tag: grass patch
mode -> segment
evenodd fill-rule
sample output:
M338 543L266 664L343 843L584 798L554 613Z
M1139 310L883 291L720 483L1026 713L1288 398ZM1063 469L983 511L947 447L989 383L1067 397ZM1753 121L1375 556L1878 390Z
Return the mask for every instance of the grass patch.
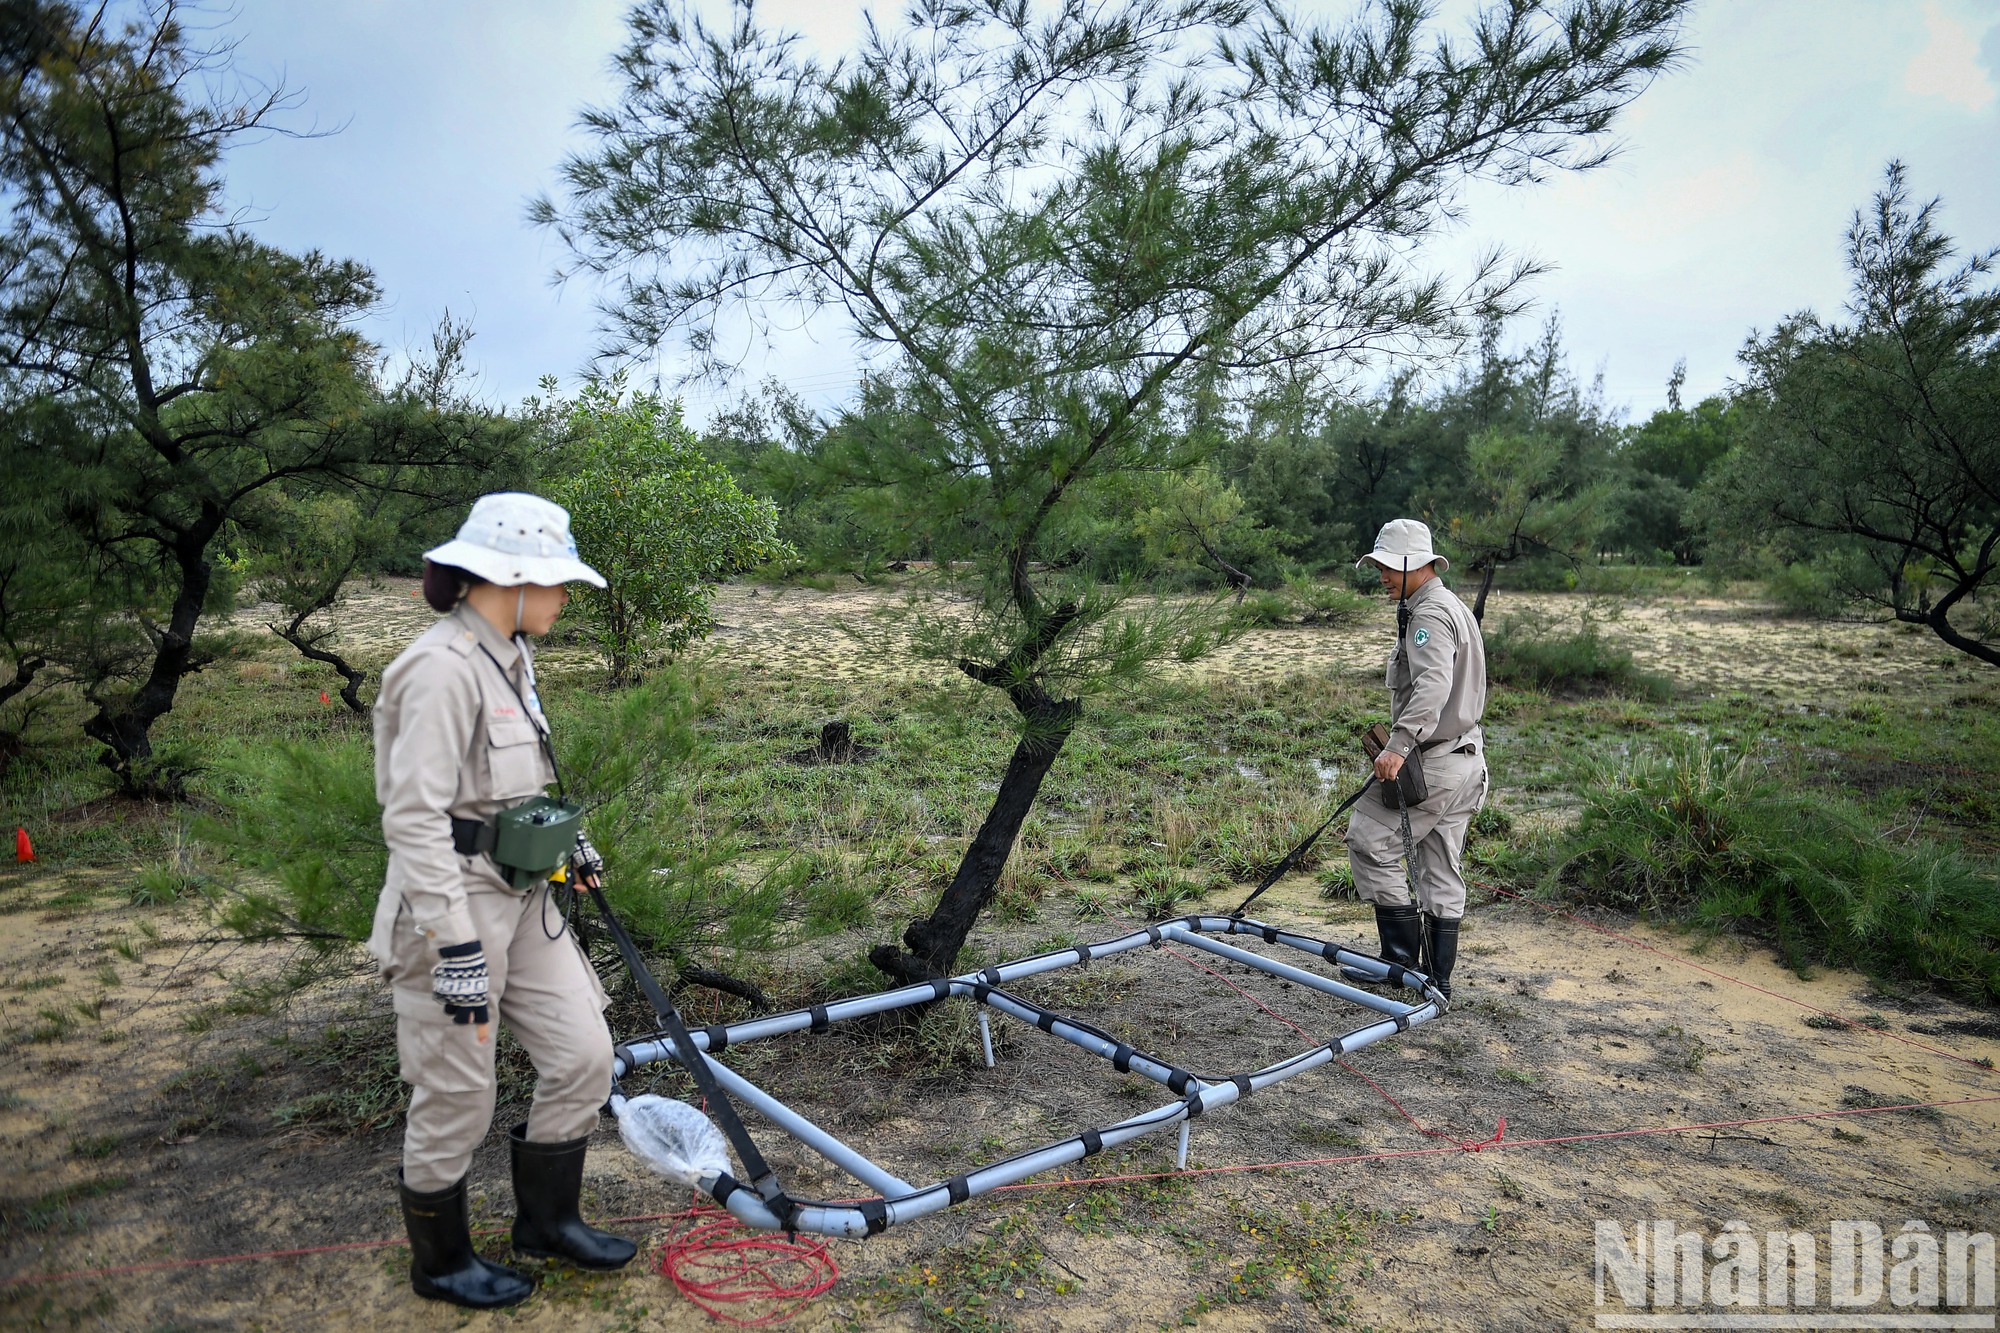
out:
M113 1155L123 1140L118 1134L77 1135L70 1140L69 1148L72 1155L84 1160L99 1160Z
M1028 1215L1016 1214L1002 1218L984 1240L941 1248L932 1258L877 1279L870 1294L876 1304L890 1308L914 1307L927 1327L962 1333L997 1333L1024 1317L1030 1300L1039 1306L1047 1295L1068 1296L1075 1284L1049 1265Z
M398 1077L399 1062L392 1021L385 1017L327 1026L315 1041L289 1044L287 1050L308 1067L320 1073L324 1086L272 1111L274 1122L285 1126L308 1125L344 1134L386 1127L399 1119L408 1105L409 1089Z
M31 1199L0 1201L0 1240L11 1242L18 1235L65 1234L82 1230L87 1224L87 1214L80 1204L127 1187L129 1180L122 1175L89 1179L63 1186Z
M1586 618L1579 630L1555 633L1526 616L1513 616L1485 634L1488 671L1492 680L1510 685L1572 695L1619 694L1663 703L1675 693L1670 677L1638 668L1632 653L1609 643L1593 621Z
M1559 846L1548 880L1575 896L1653 917L1703 926L1743 929L1770 940L1790 967L1829 963L1934 985L1977 1004L2000 1002L2000 885L1990 867L1925 842L1892 843L1878 834L1860 812L1843 802L1788 790L1750 756L1721 741L1684 738L1624 761L1597 764L1582 785L1582 818Z
M1262 1209L1231 1199L1230 1210L1236 1233L1229 1248L1239 1257L1229 1259L1220 1280L1180 1314L1179 1323L1191 1326L1199 1323L1203 1315L1229 1306L1274 1302L1292 1294L1325 1321L1337 1320L1344 1309L1346 1272L1359 1253L1362 1221L1345 1207L1298 1202L1292 1210Z

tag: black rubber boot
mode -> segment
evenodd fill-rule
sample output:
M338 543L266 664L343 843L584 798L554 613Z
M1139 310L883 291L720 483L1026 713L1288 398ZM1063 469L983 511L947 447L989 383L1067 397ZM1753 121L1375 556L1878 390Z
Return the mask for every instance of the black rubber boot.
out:
M411 1251L411 1282L417 1295L472 1309L490 1309L518 1304L534 1292L534 1281L515 1270L483 1259L475 1253L470 1238L468 1203L463 1179L445 1190L429 1193L415 1191L402 1184L399 1171L399 1190Z
M1445 919L1425 914L1423 920L1426 947L1424 969L1431 982L1446 999L1451 999L1451 975L1455 964L1460 926L1460 918Z
M1424 933L1422 912L1415 904L1378 905L1374 908L1381 952L1379 956L1383 961L1414 970L1418 968ZM1352 984L1381 984L1357 972L1342 968L1343 977Z
M517 1252L541 1258L560 1258L588 1270L607 1271L621 1268L636 1255L637 1246L627 1239L590 1227L581 1220L578 1208L588 1136L562 1143L543 1144L526 1140L524 1123L511 1129L512 1171L518 1211L511 1238Z

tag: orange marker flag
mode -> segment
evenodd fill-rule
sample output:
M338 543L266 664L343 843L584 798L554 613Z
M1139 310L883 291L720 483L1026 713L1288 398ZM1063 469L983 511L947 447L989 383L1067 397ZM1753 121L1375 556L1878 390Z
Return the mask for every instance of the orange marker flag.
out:
M34 862L36 858L31 841L24 828L17 826L16 847L16 856L17 862Z

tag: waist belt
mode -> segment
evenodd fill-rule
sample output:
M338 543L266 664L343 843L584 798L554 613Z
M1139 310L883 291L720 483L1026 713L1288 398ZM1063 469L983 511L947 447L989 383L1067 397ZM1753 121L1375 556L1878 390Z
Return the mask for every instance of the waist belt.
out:
M1476 744L1469 742L1460 745L1456 743L1465 740L1461 737L1437 739L1420 744L1418 748L1426 754L1444 746L1451 745L1457 746L1449 752L1455 754L1470 754L1478 752Z
M451 826L454 849L459 855L470 856L491 852L496 845L497 829L493 824L477 820L451 817Z

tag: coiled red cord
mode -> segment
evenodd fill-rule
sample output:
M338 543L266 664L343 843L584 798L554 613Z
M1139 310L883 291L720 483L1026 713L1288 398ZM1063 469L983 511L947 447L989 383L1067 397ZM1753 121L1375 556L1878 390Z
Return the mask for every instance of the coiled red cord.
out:
M720 1208L698 1204L668 1217L669 1231L662 1244L658 1269L682 1294L713 1317L738 1327L761 1327L788 1321L804 1309L808 1302L834 1287L840 1273L824 1241L805 1241L752 1232ZM776 1303L776 1307L755 1315L730 1312L749 1303Z

